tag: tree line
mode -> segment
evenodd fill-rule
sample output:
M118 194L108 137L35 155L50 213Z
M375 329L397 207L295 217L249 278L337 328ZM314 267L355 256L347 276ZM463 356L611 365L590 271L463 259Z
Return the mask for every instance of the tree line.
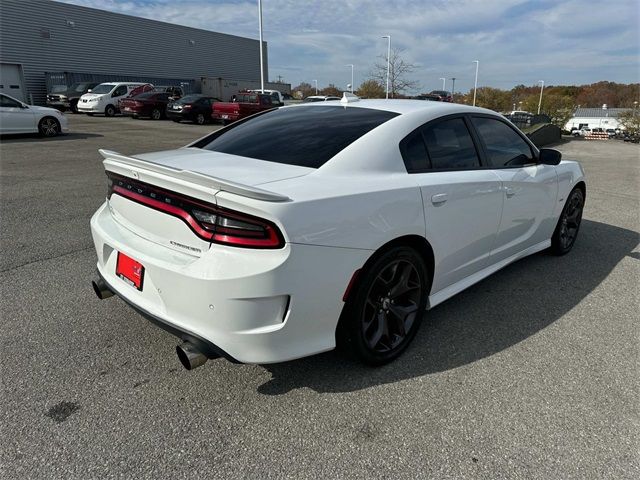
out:
M640 83L624 84L606 81L577 86L565 85L553 85L545 86L542 99L541 112L548 115L555 124L563 127L577 107L601 108L605 104L610 108L637 108L640 97ZM509 90L485 86L478 87L476 95L476 106L487 108L499 112L508 112L514 110L522 110L537 113L540 91L539 85L518 85ZM412 78L415 68L413 64L406 62L403 58L401 49L394 49L391 53L389 64L389 98L411 98L408 92L419 91L420 83ZM386 98L387 55L381 55L355 93L362 98ZM304 82L292 89L302 98L315 94L315 88ZM468 92L454 92L454 102L472 104L474 92L471 88ZM319 95L341 96L343 92L332 83L318 91Z

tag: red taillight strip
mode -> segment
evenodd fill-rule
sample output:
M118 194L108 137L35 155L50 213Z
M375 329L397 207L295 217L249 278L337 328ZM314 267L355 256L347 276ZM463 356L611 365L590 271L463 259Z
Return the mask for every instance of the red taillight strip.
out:
M189 213L182 209L153 199L139 194L115 185L112 188L114 193L118 194L124 197L150 207L164 212L182 219L197 235L205 240L209 241L213 240L214 235L210 232L208 232L201 227Z
M192 205L202 207L219 215L244 221L254 222L265 230L266 237L256 238L234 235L233 229L214 225L215 233L204 229L198 222L187 210L140 194L114 184L111 187L111 192L133 201L163 212L181 219L192 229L196 235L206 241L233 246L251 248L276 249L284 247L284 240L278 228L265 220L209 205L171 193L179 200L180 198ZM156 188L151 189L165 195L169 193ZM244 235L252 235L252 232L243 232ZM139 181L147 188L153 187ZM109 178L120 178L112 174ZM119 177L129 181L126 177Z

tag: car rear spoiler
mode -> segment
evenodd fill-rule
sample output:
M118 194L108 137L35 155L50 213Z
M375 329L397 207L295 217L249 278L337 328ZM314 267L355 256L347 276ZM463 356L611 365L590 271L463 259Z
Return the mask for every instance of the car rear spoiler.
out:
M201 186L223 191L254 199L272 202L281 202L292 201L289 197L266 190L251 186L242 184L192 171L184 170L137 158L123 155L117 152L103 149L97 150L104 158L103 164L106 166L111 164L120 166L124 165L138 169L142 169L166 175Z

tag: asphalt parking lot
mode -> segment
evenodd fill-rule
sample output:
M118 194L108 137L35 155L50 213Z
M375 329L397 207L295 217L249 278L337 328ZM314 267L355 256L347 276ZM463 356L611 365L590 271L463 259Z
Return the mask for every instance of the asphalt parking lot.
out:
M59 138L3 137L0 148L0 282L2 357L2 434L0 468L1 478L464 478L619 479L640 477L640 369L638 311L640 304L639 190L640 180L640 146L614 141L569 140L558 146L566 158L581 159L588 175L587 202L581 232L573 251L561 259L541 253L516 263L431 311L412 346L398 361L379 369L366 368L333 352L279 365L235 365L219 358L190 373L182 369L173 352L177 339L145 321L117 298L99 302L89 286L96 266L88 219L105 198L106 182L97 148L105 148L129 154L180 147L217 127L139 120L70 115L71 134Z

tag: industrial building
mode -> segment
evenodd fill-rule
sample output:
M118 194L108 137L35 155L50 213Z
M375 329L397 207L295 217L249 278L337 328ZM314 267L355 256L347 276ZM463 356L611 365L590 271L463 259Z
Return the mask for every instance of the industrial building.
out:
M570 131L573 129L579 129L586 127L592 129L596 128L611 129L617 129L622 128L618 121L618 114L622 112L632 110L628 108L607 108L607 104L600 108L577 108L572 117L565 125L565 130Z
M252 39L73 5L47 0L0 0L0 91L27 102L44 105L47 91L47 80L54 71L58 78L80 78L87 81L92 74L98 81L122 80L172 83L182 79L193 84L197 91L200 77L219 78L256 82L259 89L260 71L259 41ZM268 79L267 42L264 43L264 73ZM215 16L215 1L209 8L201 14Z

